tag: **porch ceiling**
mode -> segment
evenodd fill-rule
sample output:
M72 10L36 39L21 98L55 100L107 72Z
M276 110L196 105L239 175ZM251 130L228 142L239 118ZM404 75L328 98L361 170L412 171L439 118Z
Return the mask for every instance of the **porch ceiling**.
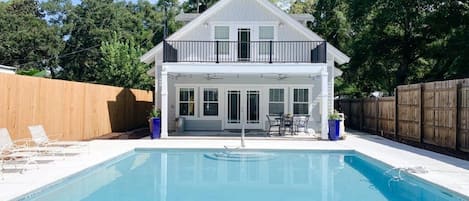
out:
M295 74L285 73L257 73L249 74L227 73L168 73L169 77L177 80L181 78L187 79L215 81L218 80L224 81L227 80L235 80L239 79L248 80L255 80L254 82L264 83L261 81L291 81L291 79L295 79L303 81L308 80L320 80L320 73Z
M170 73L202 74L232 74L236 75L245 74L274 74L297 75L314 75L319 74L323 71L327 71L327 64L297 64L299 63L291 64L205 64L201 65L195 64L175 63L177 64L163 64L163 71Z

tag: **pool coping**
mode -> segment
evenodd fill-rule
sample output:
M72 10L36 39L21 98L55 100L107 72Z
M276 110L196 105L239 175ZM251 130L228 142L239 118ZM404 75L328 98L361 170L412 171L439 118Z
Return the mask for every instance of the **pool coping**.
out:
M419 166L428 167L428 165L432 165L427 174L411 174L411 175L456 194L469 199L469 161L464 161L451 157L431 152L423 155L420 153L428 151L410 147L385 139L380 139L387 143L381 144L373 141L374 136L350 136L344 141L338 141L334 142L326 141L279 141L253 140L246 139L247 149L254 150L302 150L306 151L310 150L315 151L354 151L364 155L392 167L402 167ZM37 170L32 170L28 171L22 175L6 178L4 182L0 180L0 188L9 190L7 194L0 193L0 200L20 200L25 199L29 195L33 196L37 191L41 192L60 182L98 167L103 164L116 159L125 154L133 151L149 149L222 149L226 145L230 147L237 147L240 141L234 140L226 140L222 139L200 140L187 140L183 139L159 140L155 141L147 140L133 140L111 141L96 140L89 142L91 149L91 153L87 156L80 156L90 160L83 162L78 162L79 167L72 167L77 162L71 159L67 159L63 161L57 161L56 165L41 167ZM31 179L40 179L36 182L27 182ZM455 161L453 164L443 162L448 160ZM43 177L38 177L45 172L49 172ZM405 149L399 149L399 147L405 147Z

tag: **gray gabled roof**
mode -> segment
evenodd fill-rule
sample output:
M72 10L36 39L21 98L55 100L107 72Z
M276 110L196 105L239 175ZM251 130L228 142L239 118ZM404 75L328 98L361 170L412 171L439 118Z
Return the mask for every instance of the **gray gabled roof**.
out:
M181 13L179 14L175 17L176 22L177 21L183 22L187 23L193 20L201 15L200 13Z

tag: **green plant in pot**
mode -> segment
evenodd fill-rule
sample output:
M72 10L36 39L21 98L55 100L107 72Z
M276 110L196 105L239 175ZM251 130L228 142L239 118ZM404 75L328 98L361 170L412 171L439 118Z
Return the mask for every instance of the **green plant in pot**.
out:
M341 115L336 111L332 112L334 113L329 114L329 118L328 122L329 130L328 137L329 135L329 140L336 140L340 139L340 123L342 120Z
M340 114L336 111L335 111L329 115L329 120L341 120L341 118Z
M151 135L151 139L160 138L161 126L161 118L160 120L161 113L159 108L155 108L155 106L149 113L149 118L148 118Z

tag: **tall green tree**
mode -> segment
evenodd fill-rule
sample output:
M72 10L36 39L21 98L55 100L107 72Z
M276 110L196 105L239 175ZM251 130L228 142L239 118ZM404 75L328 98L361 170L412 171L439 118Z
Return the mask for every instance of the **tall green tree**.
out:
M101 1L95 0L83 0L81 3L73 8L64 20L64 37L67 37L66 45L64 53L70 55L62 59L61 64L63 68L62 77L69 80L86 81L96 81L98 74L98 62L101 56L99 53L99 45L104 41L110 40L112 32L124 32L123 35L130 36L123 27L129 24L129 19L124 18L125 14L124 8L115 3L111 0L105 0Z
M301 13L313 14L315 10L316 5L318 0L295 0L291 5L289 9L289 12L293 14L303 14Z
M348 48L352 38L351 26L347 17L348 5L345 0L318 0L315 6L315 8L312 14L315 19L315 21L312 26L312 30L316 32L333 45L346 53L348 52Z
M57 58L63 46L63 42L60 37L58 27L49 25L44 19L44 13L40 7L38 1L32 0L13 0L6 2L0 2L0 64L15 66L25 69L34 68L41 70L48 69L53 71L57 64Z
M101 67L98 76L98 81L99 83L130 88L144 89L149 90L153 84L151 77L146 73L151 67L139 61L140 56L145 53L145 50L140 47L132 38L125 39L119 38L117 34L114 34L114 37L109 41L102 43L99 49L101 54L101 58L99 62Z
M353 41L354 33L352 30L351 24L348 17L349 5L346 0L295 0L292 4L289 10L290 13L297 14L306 13L314 16L314 22L308 25L309 28L333 45L348 54L351 52L350 47ZM355 77L354 73L349 71L349 65L345 65L340 67L344 72L344 78L337 79L335 83L336 87L336 93L339 95L355 95L359 94L359 89L357 85L348 81L350 76Z
M169 7L169 32L175 31L178 27L174 21L174 17L178 10L177 0L162 0L156 4L152 4L147 1L141 0L135 3L123 1L103 0L82 0L80 4L69 7L69 0L50 0L44 4L49 4L50 12L59 16L59 20L53 21L62 27L62 35L65 40L65 47L61 57L60 63L62 68L61 78L71 80L92 82L96 82L100 76L100 68L103 68L99 62L102 57L99 48L102 43L111 40L113 33L118 33L124 38L133 38L136 43L145 49L149 49L162 40L164 23L163 2L170 2Z
M425 53L426 56L435 60L433 65L429 73L424 76L426 80L456 79L469 77L469 48L469 1L460 1L445 0L441 1L432 1L432 10L424 22L429 25L430 41L426 52Z
M349 15L353 28L357 33L354 37L354 41L351 47L352 51L352 60L350 66L349 72L353 72L355 77L350 80L356 82L360 82L361 90L365 92L370 92L374 90L383 90L391 92L396 85L421 81L430 68L431 62L423 56L428 40L428 26L424 23L429 10L428 0L416 1L397 0L393 1L381 0L369 0L367 1L351 1Z

